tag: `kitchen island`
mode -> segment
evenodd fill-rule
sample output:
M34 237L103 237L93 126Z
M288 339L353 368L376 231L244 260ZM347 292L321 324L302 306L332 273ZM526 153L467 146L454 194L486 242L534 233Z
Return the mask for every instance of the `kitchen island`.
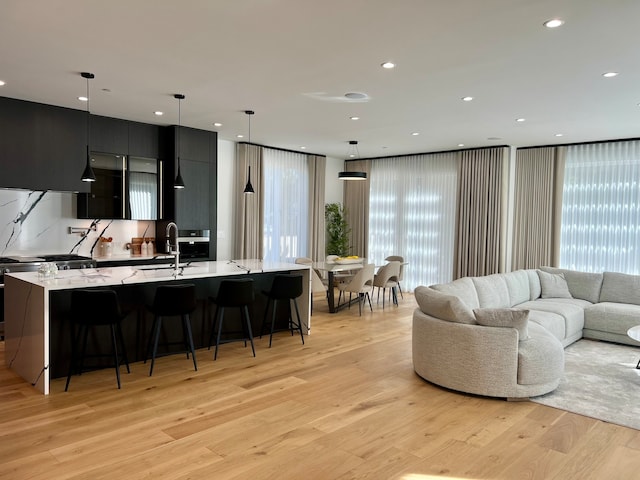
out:
M191 318L192 323L196 323L194 330L197 347L205 346L209 326L207 300L210 295L214 295L221 280L242 275L252 277L255 283L256 301L252 322L256 336L255 326L261 324L263 311L260 307L267 303L261 292L269 288L274 276L279 273L303 273L304 294L298 300L304 333L310 334L310 267L306 265L248 260L214 261L185 264L177 269L168 265L131 266L59 271L54 278L43 279L35 272L5 274L5 364L44 394L49 394L49 379L65 375L70 347L70 341L68 313L71 291L80 288L113 288L118 292L121 302L135 320L128 321L129 327L124 329L130 361L143 360L146 341L146 317L143 306L150 303L155 289L159 284L184 283L195 283L201 305Z

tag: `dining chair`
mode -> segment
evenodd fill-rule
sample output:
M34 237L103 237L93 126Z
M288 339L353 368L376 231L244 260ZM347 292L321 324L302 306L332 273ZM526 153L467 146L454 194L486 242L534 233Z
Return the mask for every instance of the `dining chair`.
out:
M401 264L399 261L390 261L390 262L382 266L374 276L371 284L374 288L378 287L378 303L379 301L379 297L380 289L383 289L383 309L385 305L386 289L390 288L390 298L396 306L398 304L396 290L395 290L398 285L397 278L399 277Z
M375 268L375 264L367 264L357 271L357 272L349 282L338 284L339 293L338 304L338 308L340 308L340 301L344 292L346 300L346 292L349 292L349 306L350 306L352 294L354 293L358 294L359 313L361 316L362 310L362 303L366 300L368 300L371 312L372 310L371 299L369 293L370 283L373 281Z
M311 272L310 272L312 284L311 285L311 290L312 294L322 292L327 297L329 293L328 290L328 281L323 280L318 273L317 269L311 268ZM312 265L313 263L312 259L305 257L300 257L295 259L295 264ZM313 314L313 302L311 302L311 314Z
M403 274L405 263L404 259L402 256L396 255L391 255L387 257L386 256L385 261L399 261L400 263L400 271L398 276L394 279L398 284L398 289L402 298L403 298L403 294L400 281L401 282L403 279Z

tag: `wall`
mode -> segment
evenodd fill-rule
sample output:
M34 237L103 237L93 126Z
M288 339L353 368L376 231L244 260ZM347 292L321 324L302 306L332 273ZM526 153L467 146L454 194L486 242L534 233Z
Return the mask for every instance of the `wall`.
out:
M344 160L330 157L327 157L326 162L325 193L325 203L337 203L335 202L343 203L343 186L344 182L338 179L338 173L344 170Z
M218 138L218 182L217 205L217 260L228 260L233 258L234 224L235 209L234 192L235 164L235 155L236 143L231 141L223 140Z

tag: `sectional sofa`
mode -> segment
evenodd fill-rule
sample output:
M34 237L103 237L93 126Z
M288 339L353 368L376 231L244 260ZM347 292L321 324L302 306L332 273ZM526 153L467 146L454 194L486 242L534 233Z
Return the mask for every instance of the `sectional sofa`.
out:
M415 288L415 296L418 306L413 313L412 352L414 369L419 376L435 384L458 391L481 395L514 399L540 395L553 390L558 386L564 370L564 348L583 337L640 346L625 334L629 328L640 324L640 276L609 272L590 273L547 267L536 270L523 270L480 277L465 277L449 283Z

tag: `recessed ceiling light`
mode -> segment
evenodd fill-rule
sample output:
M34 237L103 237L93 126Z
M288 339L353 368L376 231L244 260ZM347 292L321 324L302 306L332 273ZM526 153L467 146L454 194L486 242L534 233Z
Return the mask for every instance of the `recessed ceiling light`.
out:
M88 100L88 98L84 96L80 96L79 95L78 100L85 102L89 101Z
M355 121L360 119L360 117L356 116L351 116L350 119Z
M554 135L557 137L562 137L565 135L561 133L558 133Z
M4 81L0 80L0 86L4 86L6 83Z
M382 63L381 66L386 69L391 69L395 68L396 65L392 62L387 61L387 62Z
M605 72L607 73L603 73L602 76L608 78L614 77L619 75L619 73L617 72Z
M358 92L349 92L344 95L344 96L349 99L356 100L360 100L367 99L368 95L364 93Z
M466 102L468 102L473 100L473 97L469 96L464 96L466 97L462 97L462 100Z
M413 136L417 136L421 134L418 132L412 132L411 135Z
M519 122L524 122L527 120L524 118L518 118L514 121Z
M153 113L157 116L162 116L163 114L163 112L161 111L156 111Z
M560 19L554 18L556 19L551 19L543 23L544 26L548 28L556 28L562 26L564 23L564 21Z
M244 135L240 134L236 135L237 138L244 138Z
M214 122L216 123L212 124L216 127L220 127L224 124L218 122Z
M301 151L302 150L305 150L306 148L306 146L300 146Z
M459 143L458 146L458 147L462 147L465 145L463 143Z

